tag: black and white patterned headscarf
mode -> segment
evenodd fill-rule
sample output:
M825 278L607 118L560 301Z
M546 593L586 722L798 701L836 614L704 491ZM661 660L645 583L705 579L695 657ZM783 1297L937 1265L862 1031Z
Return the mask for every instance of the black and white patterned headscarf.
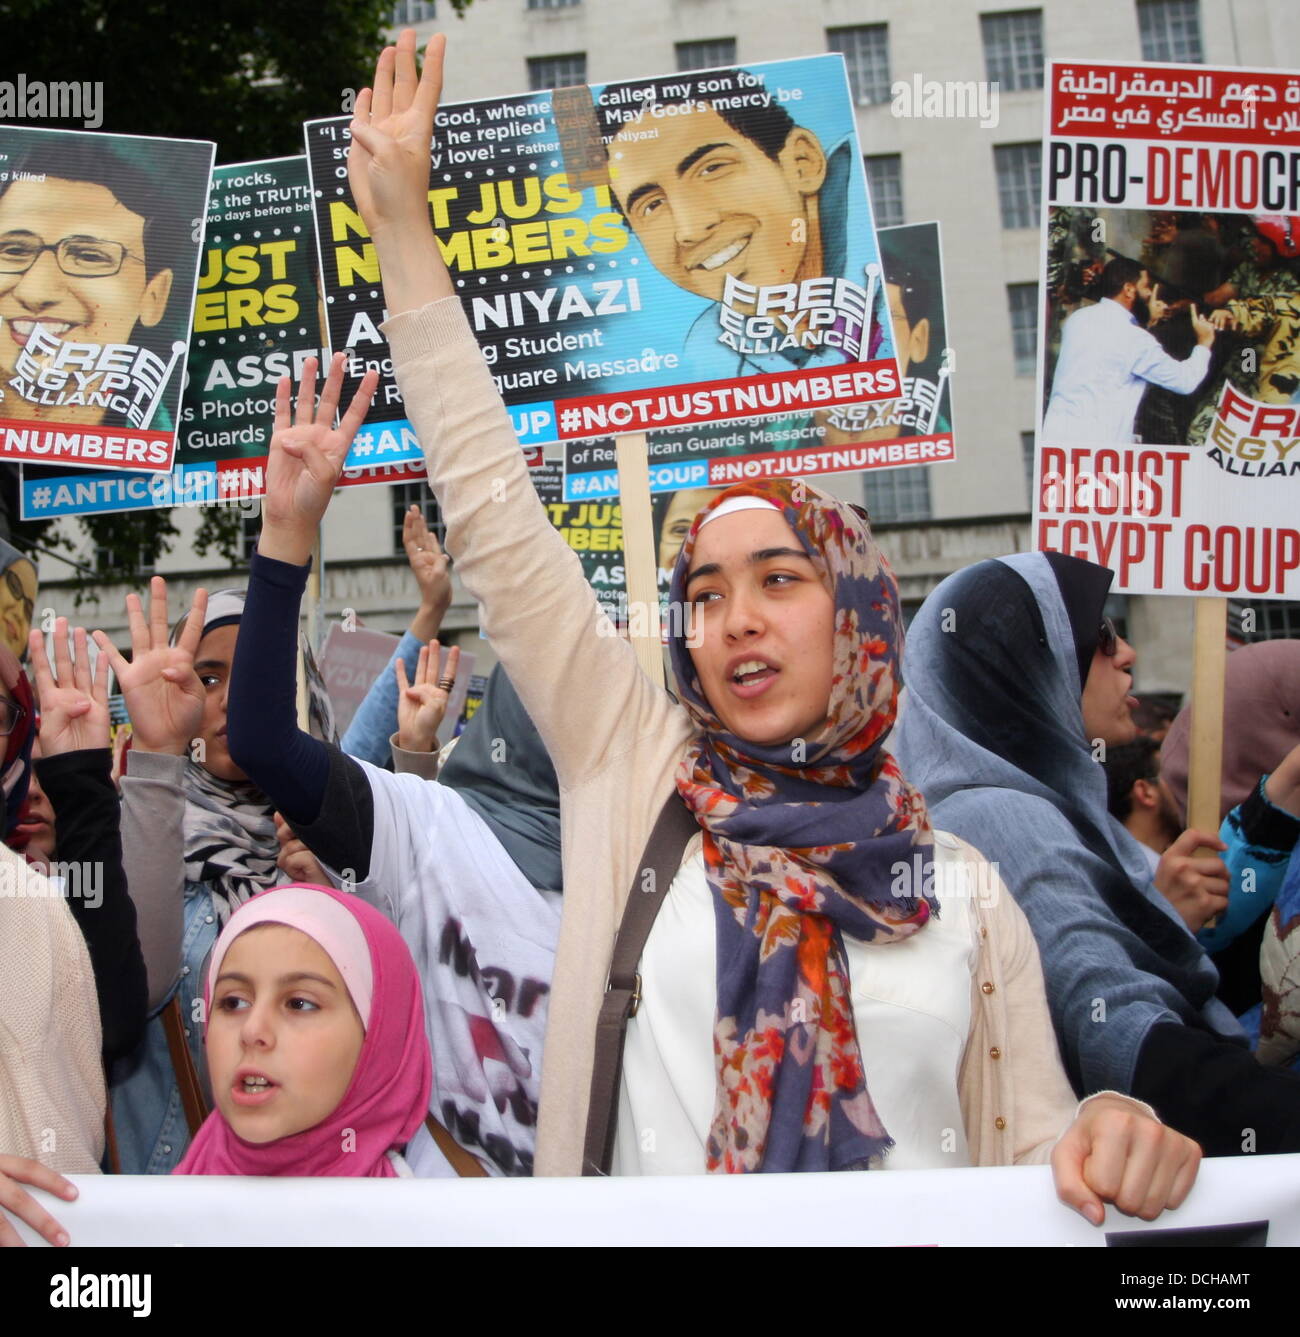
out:
M187 760L185 774L184 857L186 882L206 884L212 895L219 924L223 926L235 910L254 895L285 879L276 865L279 849L274 822L274 806L262 791L249 782L219 779L191 757ZM223 590L214 592L209 599L203 635L242 619L245 591ZM184 619L173 629L172 640L174 644L184 626Z

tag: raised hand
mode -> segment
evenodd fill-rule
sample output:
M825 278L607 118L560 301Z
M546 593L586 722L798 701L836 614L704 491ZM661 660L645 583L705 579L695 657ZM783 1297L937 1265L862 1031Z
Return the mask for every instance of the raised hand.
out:
M435 116L442 89L445 36L434 35L426 47L423 72L416 78L416 38L413 29L402 30L396 47L385 47L377 62L373 89L364 89L356 100L348 163L349 179L354 199L372 237L377 238L388 229L408 226L428 232L430 220L428 200L431 143Z
M86 633L80 626L74 630L75 665L69 653L67 618L56 618L53 635L56 681L47 658L43 633L34 629L29 633L29 650L41 712L40 740L43 755L47 757L67 752L110 747L110 719L107 697L108 660L102 654L97 660L92 681Z
M398 708L398 746L408 751L425 752L433 751L437 745L437 731L444 717L459 666L460 648L456 645L449 650L445 674L437 675L440 650L437 640L421 649L413 682L408 683L404 661L399 657L395 663L395 673L399 689Z
M429 529L421 508L414 503L408 508L403 521L403 543L409 563L420 590L420 604L411 626L412 633L423 641L430 641L437 635L452 598L450 560L444 553L434 532Z
M166 581L155 575L150 583L150 607L147 623L138 594L128 594L126 603L133 658L128 663L102 631L95 631L94 640L114 670L131 722L136 747L145 752L183 755L200 729L205 699L205 690L193 666L206 615L207 597L206 590L198 589L177 645L170 645Z
M292 416L290 378L282 377L277 387L274 427L267 466L262 531L258 544L258 553L297 565L304 565L310 557L318 528L329 503L354 436L363 421L378 383L378 371L368 370L337 429L333 425L342 385L344 354L335 354L318 404L314 403L318 366L315 358L307 359Z

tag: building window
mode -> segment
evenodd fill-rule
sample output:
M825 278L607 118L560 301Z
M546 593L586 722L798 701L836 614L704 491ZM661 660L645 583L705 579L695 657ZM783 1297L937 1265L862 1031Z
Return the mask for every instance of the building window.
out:
M1044 77L1042 10L1025 10L980 15L987 78L998 83L1001 92L1042 88Z
M581 52L559 55L529 58L527 62L530 91L537 91L586 84L586 54Z
M1024 228L1037 226L1041 192L1041 145L1037 142L994 146L995 165L1003 228Z
M527 9L532 10L556 9L576 6L580 0L527 0Z
M1034 468L1035 464L1035 433L1031 431L1021 431L1020 436L1021 450L1026 482L1026 492L1031 512L1034 508L1035 490Z
M680 42L675 43L677 66L678 71L688 71L730 66L736 63L736 39L731 37L696 41Z
M904 221L902 182L901 154L864 156L869 195L876 226L882 227L901 225Z
M92 563L96 571L102 574L122 570L122 560L113 548L97 545L93 550ZM148 577L155 573L155 562L148 557L146 548L142 545L137 554L135 572L136 577Z
M433 20L436 16L436 5L433 0L400 0L392 7L391 26L396 27L411 26Z
M1179 63L1203 63L1198 0L1138 0L1137 9L1142 54L1145 60Z
M393 552L397 554L404 553L403 534L404 517L411 504L421 505L426 523L442 544L445 537L445 527L436 499L425 482L400 483L392 486Z
M890 101L887 25L878 24L831 29L827 30L828 50L844 54L853 96L858 106Z
M928 467L921 466L908 468L870 471L865 475L865 502L871 521L876 524L927 520L931 518L931 505Z
M1008 285L1007 292L1011 326L1015 375L1033 375L1036 367L1038 283Z
M1300 639L1300 603L1292 602L1254 601L1247 603L1229 600L1230 625L1236 613L1238 628L1241 624L1241 616L1248 609L1253 616L1253 629L1248 632L1243 630L1241 638L1248 642L1276 639Z

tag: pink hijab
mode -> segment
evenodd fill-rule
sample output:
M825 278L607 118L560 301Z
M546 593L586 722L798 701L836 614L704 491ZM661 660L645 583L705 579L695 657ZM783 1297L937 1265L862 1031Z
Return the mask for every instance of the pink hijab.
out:
M235 937L260 923L282 924L300 930L320 945L339 970L366 1031L351 1083L338 1106L322 1123L294 1135L259 1145L240 1139L216 1108L205 1121L173 1174L392 1177L397 1173L387 1152L403 1148L419 1129L427 1113L432 1079L420 980L410 953L395 926L385 916L355 896L322 887L290 884L269 889L248 900L232 915L214 947L205 988L205 1011L210 1005L221 964Z

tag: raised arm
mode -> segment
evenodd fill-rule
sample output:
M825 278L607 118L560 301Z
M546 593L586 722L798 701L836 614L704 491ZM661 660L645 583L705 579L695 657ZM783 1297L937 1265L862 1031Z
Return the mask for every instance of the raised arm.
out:
M403 520L403 544L420 592L420 605L384 671L377 676L339 743L345 752L382 767L389 757L391 737L397 725L399 689L395 665L402 663L408 676L414 676L421 648L438 635L452 595L449 561L417 504L410 505Z
M121 784L124 861L128 888L137 913L140 944L147 972L150 1012L156 1011L170 996L181 968L183 930L185 770L189 748L200 727L205 692L193 665L206 613L206 590L198 589L175 646L170 641L167 582L156 576L151 581L148 617L137 594L128 594L126 604L132 656L128 662L100 630L95 633L96 642L116 677L132 726L132 743Z
M670 731L675 707L640 671L632 647L615 636L582 572L580 561L550 524L531 483L510 420L465 317L432 231L428 202L429 149L441 83L444 40L436 35L428 44L422 76L416 76L414 33L408 31L379 58L373 90L358 97L348 169L355 200L376 245L390 318L386 325L401 393L424 446L430 481L447 524L446 542L465 586L481 606L482 626L546 745L564 787L647 734Z
M103 1054L109 1061L130 1052L138 1044L146 1019L146 973L137 934L135 909L129 896L123 866L117 794L112 782L107 697L107 659L98 661L92 678L84 629L75 631L76 664L69 656L66 619L58 618L54 630L55 679L48 661L41 632L31 632L30 653L42 712L40 777L55 813L58 864L62 865L67 902L86 942L94 974L102 1025Z
M316 361L307 360L294 411L287 376L277 388L275 427L269 449L262 531L250 568L250 578L231 674L227 737L232 759L265 794L319 858L335 867L367 868L373 821L369 787L358 763L298 727L295 711L296 640L300 605L314 539L346 456L348 445L369 404L377 377L367 376L337 430L332 426L342 381L343 357L335 356L317 406L315 402Z

